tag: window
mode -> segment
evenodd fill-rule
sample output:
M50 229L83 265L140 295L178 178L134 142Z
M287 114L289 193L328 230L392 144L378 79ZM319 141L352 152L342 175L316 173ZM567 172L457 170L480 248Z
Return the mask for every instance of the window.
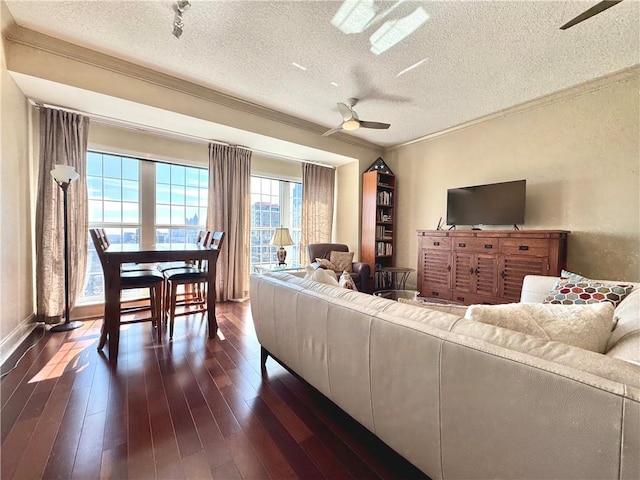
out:
M128 243L137 244L142 241L164 243L192 243L196 241L198 231L205 228L208 188L208 171L203 168L182 166L104 153L88 151L87 156L87 180L89 220L89 228L101 227L105 229L111 244ZM83 293L78 303L94 303L102 301L104 292L103 273L99 259L89 236L88 246L87 273Z
M298 263L300 259L300 236L301 221L302 187L301 183L251 176L251 265L266 265L276 263L276 252L279 247L269 244L276 227L282 226L288 227L294 244L288 248L287 263Z
M156 163L156 180L155 184L156 204L155 236L157 243L196 243L198 231L204 229L206 220L208 185L208 171L202 168Z
M136 159L93 152L87 152L87 170L88 218L90 227L101 227L105 229L111 243L140 243L140 161ZM88 242L87 273L83 295L85 302L100 299L104 292L103 274L100 262L90 237Z

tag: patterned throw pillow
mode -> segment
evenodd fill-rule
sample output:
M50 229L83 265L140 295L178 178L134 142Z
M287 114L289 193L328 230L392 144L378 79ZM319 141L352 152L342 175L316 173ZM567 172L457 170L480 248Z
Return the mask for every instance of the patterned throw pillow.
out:
M345 252L331 251L329 259L331 263L335 265L337 271L343 271L352 272L352 264L353 260L354 252Z
M633 285L603 283L591 280L577 282L573 282L569 280L560 280L544 301L543 304L561 304L565 305L578 304L587 304L605 302L609 302L616 306L633 290Z
M357 288L350 274L345 269L339 279L339 284L341 287L356 291L357 291Z
M590 281L590 279L579 274L574 273L566 270L562 270L560 276L562 281L563 280L568 280L572 282L575 282Z

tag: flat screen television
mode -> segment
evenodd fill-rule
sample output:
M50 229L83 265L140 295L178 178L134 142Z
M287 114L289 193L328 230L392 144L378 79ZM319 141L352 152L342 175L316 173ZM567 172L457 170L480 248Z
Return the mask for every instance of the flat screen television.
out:
M447 194L447 225L511 225L524 224L526 189L526 180L513 181L448 189Z

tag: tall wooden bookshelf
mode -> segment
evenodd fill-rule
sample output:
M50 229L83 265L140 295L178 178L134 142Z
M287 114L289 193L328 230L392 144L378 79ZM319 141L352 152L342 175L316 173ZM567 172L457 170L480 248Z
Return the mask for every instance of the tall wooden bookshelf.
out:
M363 173L362 229L361 238L361 261L368 263L373 274L373 291L388 288L388 279L379 271L380 267L387 267L394 266L394 255L395 221L396 217L395 206L396 197L395 176L391 173L385 173L376 170Z

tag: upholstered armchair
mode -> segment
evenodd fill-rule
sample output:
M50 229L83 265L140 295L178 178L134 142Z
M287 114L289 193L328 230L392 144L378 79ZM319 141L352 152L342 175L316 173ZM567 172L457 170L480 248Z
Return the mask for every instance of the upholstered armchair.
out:
M316 244L309 244L307 247L307 251L310 262L314 263L316 258L321 258L329 260L331 251L348 252L349 248L346 244L326 243L320 243ZM368 292L369 278L371 274L370 267L367 263L357 262L352 262L352 271L350 274L359 291Z

